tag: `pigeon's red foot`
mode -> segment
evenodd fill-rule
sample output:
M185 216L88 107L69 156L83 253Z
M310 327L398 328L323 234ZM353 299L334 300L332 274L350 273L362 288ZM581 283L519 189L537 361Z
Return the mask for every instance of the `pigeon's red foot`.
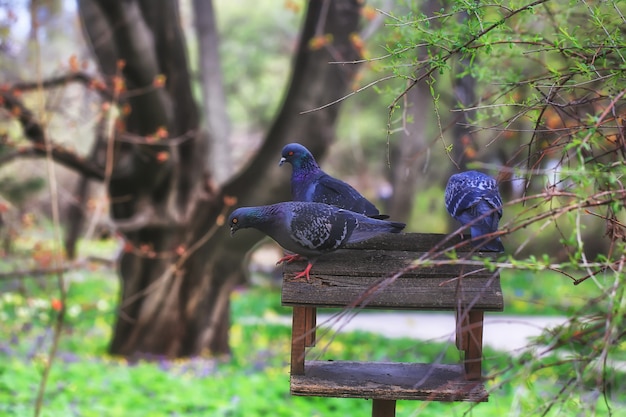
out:
M280 265L282 263L290 263L304 258L301 255L297 254L286 254L276 262L276 265Z
M310 262L305 269L301 272L294 276L294 279L297 279L303 277L303 276L306 277L307 282L311 282L310 281L309 273L312 267L312 265Z

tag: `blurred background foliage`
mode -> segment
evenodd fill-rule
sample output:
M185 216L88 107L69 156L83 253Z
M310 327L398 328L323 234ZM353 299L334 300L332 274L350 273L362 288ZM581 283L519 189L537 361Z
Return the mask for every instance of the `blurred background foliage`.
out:
M407 230L443 233L454 229L443 206L442 191L449 174L459 165L487 170L500 178L506 203L502 226L516 231L504 239L507 252L520 259L519 268L501 272L507 315L566 315L567 324L547 332L537 343L551 348L540 358L533 349L518 356L487 350L493 392L490 402L474 410L481 415L605 415L625 412L623 265L608 262L623 255L624 201L609 193L609 212L589 207L568 208L598 193L623 190L624 160L624 101L626 60L624 2L546 1L503 19L529 2L446 2L433 20L421 13L428 2L392 2L368 1L363 14L365 26L383 15L384 21L363 44L364 64L353 91L373 85L346 99L338 129L338 139L322 162L325 171L349 181L384 208L393 177L389 163L395 143L410 130L414 112L426 114L423 150L402 157L419 161L420 175ZM113 262L120 248L104 216L96 220L101 241L92 234L80 246L79 266L68 273L70 280L67 321L60 346L59 366L54 367L43 415L267 415L366 415L370 410L367 401L289 397L288 392L288 328L271 322L289 312L280 306L272 260L253 256L251 287L238 289L233 295L232 358L195 358L187 361L128 362L106 356L118 289ZM29 415L51 336L51 325L58 310L54 286L46 276L15 277L15 272L46 268L52 261L47 172L42 160L11 159L10 154L24 142L14 118L0 112L0 157L4 163L0 172L0 210L3 219L0 294L0 410L7 415ZM228 113L235 128L230 142L235 155L245 155L256 147L282 100L305 5L299 0L237 2L216 0ZM62 74L75 67L96 71L77 20L75 3L68 1L3 2L0 17L0 83L4 85ZM44 111L53 137L71 148L85 153L101 110L89 89L67 86L49 91L43 103L35 92L23 98L26 103ZM341 334L324 353L335 359L379 359L432 361L451 356L445 345L383 339L375 334ZM399 403L398 415L463 415L469 405ZM180 1L191 65L198 62L189 1ZM59 167L62 213L73 202L75 175ZM394 99L417 80L429 99L416 104ZM458 81L467 75L475 81L476 99L470 110L458 91ZM101 191L94 193L86 209L95 211L105 198ZM30 13L34 13L42 29L37 40L33 38ZM453 126L464 123L468 136L455 137ZM576 287L571 281L594 275ZM598 261L594 267L579 267L586 261ZM249 322L250 317L261 317L267 322ZM563 270L546 271L557 262ZM193 93L201 96L199 83ZM553 210L544 220L536 218Z

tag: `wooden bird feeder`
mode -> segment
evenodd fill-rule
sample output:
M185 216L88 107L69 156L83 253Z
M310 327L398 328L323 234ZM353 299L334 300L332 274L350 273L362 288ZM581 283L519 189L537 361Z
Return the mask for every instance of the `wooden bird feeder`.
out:
M481 373L484 311L503 311L503 299L498 272L490 272L481 266L452 265L421 267L406 273L387 286L368 296L365 308L395 310L447 310L456 312L456 346L461 353L461 364L440 364L339 361L314 361L305 359L307 347L314 347L316 340L315 329L318 308L334 308L354 305L375 283L410 264L445 238L444 234L388 234L321 257L312 268L310 283L303 278L295 281L294 276L305 267L305 263L299 262L286 265L283 274L282 305L293 307L290 390L292 395L373 399L372 417L395 417L396 400L459 401L482 402L488 400ZM474 252L474 256L493 258L498 254L487 252ZM458 259L468 253L457 252ZM465 251L472 250L467 244Z

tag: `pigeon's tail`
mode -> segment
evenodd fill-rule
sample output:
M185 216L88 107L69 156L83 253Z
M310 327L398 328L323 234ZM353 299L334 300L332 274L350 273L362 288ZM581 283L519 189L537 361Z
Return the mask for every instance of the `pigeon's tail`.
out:
M480 224L471 227L471 233L472 239L477 239L472 242L475 247L479 250L500 252L504 252L504 247L500 238L498 237L491 237L479 238L482 236L490 234L495 232L488 227L484 224Z
M405 223L398 222L385 220L380 220L372 218L367 218L367 221L359 221L358 231L361 231L365 233L398 233L402 231L405 227Z
M359 221L358 226L352 233L346 243L355 243L363 241L385 233L398 233L402 231L406 225L403 223L383 220L379 220L362 216Z
M389 227L388 231L392 233L398 233L402 231L406 226L406 224L405 223L390 221L386 221Z

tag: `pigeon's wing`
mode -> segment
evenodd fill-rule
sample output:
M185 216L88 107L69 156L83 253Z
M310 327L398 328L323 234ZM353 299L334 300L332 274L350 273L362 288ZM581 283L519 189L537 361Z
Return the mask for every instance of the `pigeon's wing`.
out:
M482 194L479 190L472 188L467 188L457 187L446 194L446 206L450 214L455 218L457 218L461 216L463 212L467 211L480 202L482 198Z
M405 224L403 223L376 219L354 213L353 214L357 221L357 225L355 229L348 238L346 243L355 243L370 239L384 233L398 233L405 228Z
M482 216L481 219L473 223L470 229L471 237L475 240L474 245L481 247L481 249L502 252L504 248L500 238L498 237L487 239L476 239L482 236L491 234L497 231L501 212L493 211L494 207L485 199L484 199L472 209L477 211L472 220Z
M342 200L342 199L346 201L355 200L355 197L359 195L353 188L346 183L322 172L314 182L315 188L313 195L316 201L328 204L331 202L336 203Z
M475 171L469 171L451 176L445 191L445 202L447 210L453 217L457 218L461 217L466 210L471 210L473 215L477 214L473 208L482 201L486 201L492 208L499 208L499 214L501 217L501 211L502 201L498 192L496 180L485 174Z
M488 175L475 171L468 171L451 176L445 189L445 202L448 212L463 225L471 223L470 231L472 238L476 240L475 244L486 250L500 251L504 250L501 240L497 238L487 241L477 238L497 231L499 221L502 215L502 200L498 191L496 180Z
M379 215L379 210L369 201L350 185L340 180L323 173L319 176L315 182L315 188L312 194L312 201L317 201L332 205L369 216L374 216Z
M493 209L497 209L498 218L502 217L502 209L503 203L500 195L497 189L493 189L484 193L483 198L489 205Z
M456 218L461 209L460 205L463 191L462 182L458 179L458 175L454 175L450 177L450 178L446 186L444 196L445 205L447 210L451 216Z
M308 205L300 205L296 208L290 224L290 229L293 240L303 247L309 250L316 251L321 253L337 249L343 244L355 228L357 223L354 216L348 215L343 210L335 209L329 206L325 206L314 204Z

